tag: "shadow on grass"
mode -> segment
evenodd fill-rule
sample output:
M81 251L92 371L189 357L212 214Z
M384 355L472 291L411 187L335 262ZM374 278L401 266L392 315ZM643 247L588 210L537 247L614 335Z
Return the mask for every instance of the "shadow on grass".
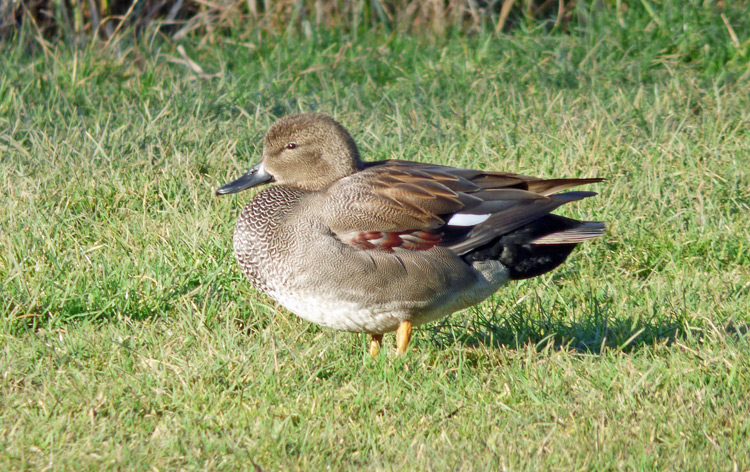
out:
M588 316L572 320L561 314L556 314L554 308L549 310L538 304L534 310L522 305L504 310L499 303L491 310L472 308L469 314L462 317L448 317L424 329L430 342L441 349L459 344L472 347L482 345L495 348L516 348L533 343L544 349L551 343L555 348L598 354L606 349L617 349L628 353L646 346L661 343L669 344L687 335L690 328L684 316L672 309L650 319L615 316L608 303L591 295Z

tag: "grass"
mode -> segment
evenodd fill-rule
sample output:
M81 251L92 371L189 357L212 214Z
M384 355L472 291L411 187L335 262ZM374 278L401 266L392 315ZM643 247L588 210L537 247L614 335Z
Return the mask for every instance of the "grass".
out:
M750 448L750 234L750 93L747 21L729 15L738 48L721 18L693 15L694 9L654 10L625 20L635 29L626 33L603 20L567 35L518 30L513 36L458 36L445 40L362 32L355 37L317 31L307 40L291 32L263 42L239 34L204 43L192 37L178 44L159 40L86 47L59 45L45 52L20 41L0 44L0 346L0 468L7 470L258 470L376 469L380 470L749 470ZM402 359L387 351L374 361L366 355L367 337L324 330L299 320L254 291L239 273L230 251L233 222L249 195L217 199L212 190L245 170L257 158L262 135L277 116L300 110L322 110L336 115L351 130L367 159L394 157L547 176L607 177L597 196L561 211L568 216L607 221L607 237L579 248L563 267L543 277L509 285L482 305L416 331L411 353Z

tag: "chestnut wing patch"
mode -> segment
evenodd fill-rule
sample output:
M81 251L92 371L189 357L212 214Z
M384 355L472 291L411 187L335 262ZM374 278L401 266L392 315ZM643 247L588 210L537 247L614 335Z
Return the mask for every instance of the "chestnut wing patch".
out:
M382 250L388 252L394 252L394 249L415 250L417 251L430 249L438 245L442 240L442 234L431 230L409 230L400 232L385 232L371 231L346 234L347 239L343 241L350 245L361 249L370 250Z

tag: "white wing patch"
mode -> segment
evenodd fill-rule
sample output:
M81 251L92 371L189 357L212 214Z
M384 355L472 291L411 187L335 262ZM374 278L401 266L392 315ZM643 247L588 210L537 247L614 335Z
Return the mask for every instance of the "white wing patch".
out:
M463 227L474 226L479 224L487 220L491 215L489 214L476 214L456 213L448 220L447 225L450 226L456 226Z

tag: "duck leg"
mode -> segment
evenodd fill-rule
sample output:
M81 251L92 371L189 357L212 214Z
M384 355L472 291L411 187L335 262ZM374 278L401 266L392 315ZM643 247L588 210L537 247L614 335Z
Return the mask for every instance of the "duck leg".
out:
M408 320L403 320L399 326L397 332L397 348L399 353L402 354L406 353L407 349L410 339L412 328L412 322Z
M376 357L379 351L381 344L382 344L383 334L372 334L369 346L369 352L372 357Z

